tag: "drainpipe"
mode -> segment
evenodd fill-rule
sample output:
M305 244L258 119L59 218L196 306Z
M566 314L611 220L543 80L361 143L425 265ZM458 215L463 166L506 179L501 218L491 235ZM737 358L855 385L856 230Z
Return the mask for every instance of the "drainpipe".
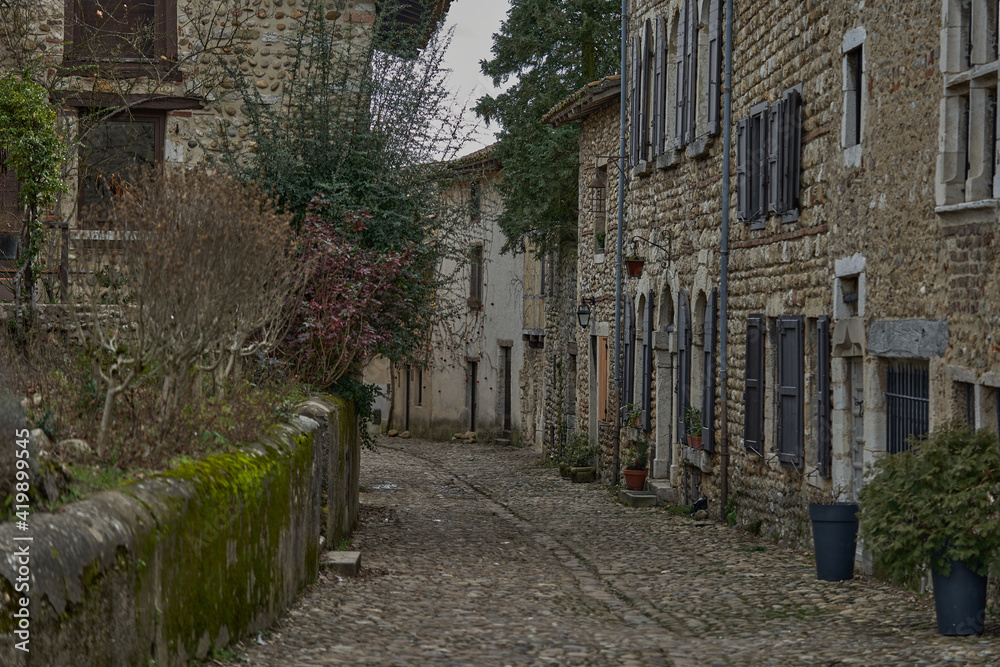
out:
M617 222L615 317L615 365L616 409L613 457L613 470L612 483L617 485L620 454L621 408L620 402L623 392L621 368L622 272L624 203L626 156L626 77L627 0L621 0L620 61L620 146L618 154L619 164Z
M720 356L721 360L720 371L721 397L720 416L722 434L720 450L721 467L720 494L720 520L725 521L725 508L728 503L729 443L727 386L728 374L728 320L727 316L730 194L731 128L732 101L733 17L733 0L726 0L725 59L723 126L722 223L720 286Z

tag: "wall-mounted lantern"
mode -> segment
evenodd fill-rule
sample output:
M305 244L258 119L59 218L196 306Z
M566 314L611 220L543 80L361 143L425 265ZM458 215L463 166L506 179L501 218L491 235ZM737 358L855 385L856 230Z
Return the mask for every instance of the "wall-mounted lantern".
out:
M602 215L605 213L605 194L606 184L599 173L586 185L590 190L590 212L595 214Z
M578 324L585 329L589 326L591 315L591 307L595 305L596 299L592 297L588 299L589 298L583 297L577 311ZM588 307L588 301L590 305Z
M645 258L639 255L637 249L638 243L642 242L659 249L663 251L667 254L667 268L669 269L671 264L672 250L672 237L668 235L668 249L657 244L638 236L632 237L633 250L633 254L623 259L628 271L628 277L637 278L641 277L643 267L645 262Z

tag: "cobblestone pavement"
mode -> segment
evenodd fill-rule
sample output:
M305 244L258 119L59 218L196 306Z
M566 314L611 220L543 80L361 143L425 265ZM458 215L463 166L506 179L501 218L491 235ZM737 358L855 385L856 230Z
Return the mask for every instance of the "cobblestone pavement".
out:
M559 478L557 470L538 466L535 452L486 445L383 439L377 454L365 453L362 468L362 524L353 541L362 554L363 574L347 581L326 573L264 638L246 641L236 664L281 667L328 665L875 665L1000 664L1000 628L991 616L984 637L948 638L937 635L932 601L907 594L868 578L836 583L817 581L811 557L718 525L696 526L692 520L660 508L636 509L622 506L602 484L572 484Z

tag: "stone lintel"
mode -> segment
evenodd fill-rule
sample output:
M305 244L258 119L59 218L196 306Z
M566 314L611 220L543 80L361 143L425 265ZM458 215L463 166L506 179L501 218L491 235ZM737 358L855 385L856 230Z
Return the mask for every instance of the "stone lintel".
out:
M894 358L928 359L944 356L948 343L948 325L946 321L915 320L904 320L902 321L877 321L869 325L867 345L869 355Z

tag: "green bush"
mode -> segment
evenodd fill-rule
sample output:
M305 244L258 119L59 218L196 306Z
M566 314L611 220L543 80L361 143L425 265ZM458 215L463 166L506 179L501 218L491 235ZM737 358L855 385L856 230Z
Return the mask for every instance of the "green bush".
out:
M1000 515L997 500L1000 496L1000 451L996 434L984 430L974 433L954 422L936 431L926 440L913 441L911 450L885 456L870 469L871 476L860 493L860 531L865 544L873 550L875 570L898 584L912 584L925 572L928 565L945 575L950 574L950 560L961 560L982 575L1000 559Z
M590 444L589 438L587 434L582 432L576 432L569 439L563 449L561 460L566 463L574 467L594 466L594 458L597 452L597 447Z

